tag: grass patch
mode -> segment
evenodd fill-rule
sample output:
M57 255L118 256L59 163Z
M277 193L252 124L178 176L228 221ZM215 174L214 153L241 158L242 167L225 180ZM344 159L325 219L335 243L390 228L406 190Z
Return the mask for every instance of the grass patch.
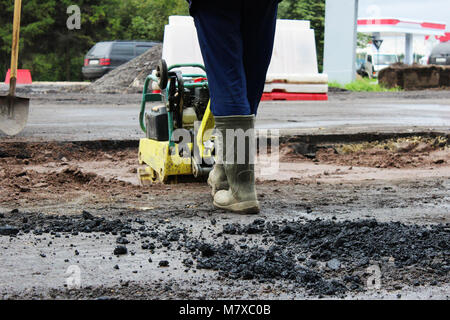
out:
M343 88L350 91L359 92L396 92L401 91L401 88L391 88L393 89L386 88L381 85L374 79L363 78L365 79L359 79L350 83L343 85L335 81L328 83L329 87Z

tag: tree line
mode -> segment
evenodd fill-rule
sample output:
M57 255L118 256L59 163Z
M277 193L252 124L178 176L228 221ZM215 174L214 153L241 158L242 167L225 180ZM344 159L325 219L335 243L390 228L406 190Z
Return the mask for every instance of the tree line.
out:
M81 68L85 54L96 42L119 39L150 40L162 41L164 29L170 15L188 15L188 7L185 0L45 0L27 0L22 2L22 12L20 42L19 68L32 70L33 79L41 81L73 81L82 80ZM321 66L323 54L323 45L325 0L284 0L280 4L278 17L284 19L301 19L310 20L312 28L315 29L319 63ZM0 1L0 8L0 80L2 82L10 63L14 1ZM81 9L81 29L69 30L67 26L69 15L66 8L75 4Z

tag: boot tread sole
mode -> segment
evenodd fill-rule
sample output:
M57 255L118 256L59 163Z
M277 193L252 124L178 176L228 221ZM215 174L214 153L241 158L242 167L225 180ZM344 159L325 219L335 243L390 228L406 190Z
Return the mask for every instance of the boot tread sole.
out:
M260 212L260 208L258 202L259 201L247 201L236 203L229 205L221 205L217 204L214 200L214 204L217 208L226 210L231 211L236 213L247 214L257 214Z

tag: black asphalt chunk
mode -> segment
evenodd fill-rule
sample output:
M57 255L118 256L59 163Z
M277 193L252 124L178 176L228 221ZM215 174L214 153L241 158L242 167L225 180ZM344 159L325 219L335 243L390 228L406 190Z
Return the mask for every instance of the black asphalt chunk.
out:
M213 245L207 244L206 245L205 243L200 245L199 249L201 252L203 257L211 257L215 254L216 250Z
M113 254L116 255L124 255L128 253L128 249L124 246L122 245L118 245L120 246L117 246L114 250Z
M128 244L129 242L129 240L123 237L119 237L116 239L116 243L119 244Z
M110 220L104 218L96 217L85 211L80 216L46 215L38 213L17 213L16 215L9 217L4 217L7 224L25 233L32 232L37 235L51 233L70 233L74 235L81 233L87 233L98 232L116 234L120 233L129 234L136 231L128 222L124 222L120 219ZM23 223L23 219L26 219L27 223Z
M87 211L83 210L82 213L82 217L87 220L91 220L95 218L94 216Z
M159 266L162 267L168 267L169 265L169 261L165 260L163 260L159 262Z
M3 225L5 226L0 226L0 235L7 236L17 235L19 233L19 229L15 227L8 225Z

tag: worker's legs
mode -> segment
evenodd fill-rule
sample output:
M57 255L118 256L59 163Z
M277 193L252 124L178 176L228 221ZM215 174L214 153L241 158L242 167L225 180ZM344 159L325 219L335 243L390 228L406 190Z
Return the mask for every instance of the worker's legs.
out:
M246 78L247 90L247 97L249 102L251 113L256 115L257 111L264 89L267 71L271 60L273 50L278 4L278 0L244 0L244 11L242 15L243 60Z
M247 99L245 75L243 64L243 49L240 29L241 13L241 7L240 0L221 1L195 0L195 7L192 7L191 13L194 18L201 50L208 77L211 100L211 110L216 119L221 116L238 115L250 115L250 107ZM212 189L212 197L220 190L229 190L229 185L221 155L223 140L218 137L215 142L216 156L216 162L208 178L208 183Z
M215 116L238 115L245 115L256 114L263 91L267 72L272 55L277 15L278 0L232 0L224 1L196 0L196 5L193 14L210 85L212 111Z
M214 196L214 203L216 207L242 213L259 213L259 203L257 199L255 187L254 164L255 150L251 148L254 140L254 117L263 91L267 69L271 59L276 19L277 6L278 0L232 0L224 1L196 0L196 6L193 13L203 57L207 71L211 98L211 110L215 118L216 126L220 134L221 158L225 161L216 164L210 175L209 183L213 186L213 195L217 190L220 181L219 177L225 175L229 186L228 190L220 190ZM243 138L233 135L240 131L249 134ZM244 161L235 161L243 156Z
M201 50L207 73L211 98L211 110L214 116L246 115L250 115L251 111L247 96L247 86L243 58L244 54L242 34L241 35L242 23L242 10L244 1L240 0L215 1L207 0L196 0L193 14Z
M211 110L214 116L245 115L250 114L250 108L246 94L246 83L242 57L243 53L242 41L240 31L241 10L239 4L240 0L221 1L195 0L192 7L191 13L194 18L200 46L208 77L211 102ZM216 162L208 178L208 183L212 189L213 198L218 190L228 190L229 186L223 163L219 154L223 149L222 140L218 138L215 142L216 156Z

